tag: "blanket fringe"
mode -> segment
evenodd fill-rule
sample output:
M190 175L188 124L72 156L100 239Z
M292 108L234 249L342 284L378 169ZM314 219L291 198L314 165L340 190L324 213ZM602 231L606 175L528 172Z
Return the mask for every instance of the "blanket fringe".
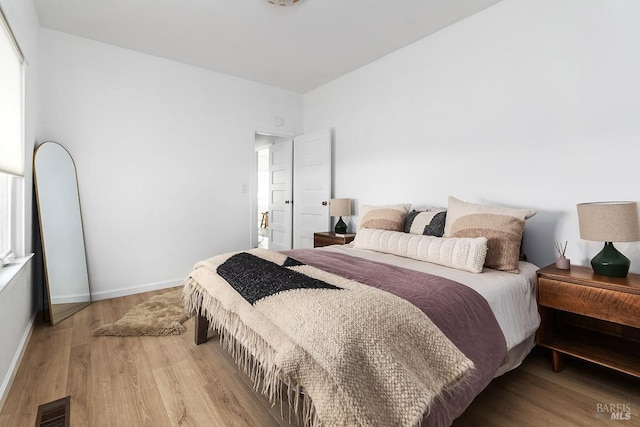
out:
M302 422L304 427L317 427L321 425L311 398L300 385L285 377L282 371L274 362L276 353L260 336L251 329L245 326L237 315L224 309L220 303L202 288L193 278L189 277L184 281L183 300L186 312L192 315L200 314L206 317L209 322L209 328L218 331L221 346L229 353L239 367L251 380L254 390L264 395L273 406L280 402L281 415L284 420L283 405L283 388L286 388L289 422L294 418L298 422Z

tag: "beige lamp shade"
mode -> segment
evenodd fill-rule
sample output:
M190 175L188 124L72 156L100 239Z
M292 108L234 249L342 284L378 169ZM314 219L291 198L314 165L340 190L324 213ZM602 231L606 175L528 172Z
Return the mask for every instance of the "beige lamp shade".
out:
M628 201L617 201L615 202L605 202L583 203L577 205L580 234L581 239L604 242L623 242L640 241L640 226L637 203Z
M330 215L335 217L336 216L347 216L351 215L351 199L342 198L340 199L330 199Z

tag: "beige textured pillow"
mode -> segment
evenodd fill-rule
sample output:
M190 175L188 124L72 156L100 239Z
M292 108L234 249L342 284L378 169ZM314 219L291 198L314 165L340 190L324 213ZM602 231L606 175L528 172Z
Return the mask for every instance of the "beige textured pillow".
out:
M484 205L465 202L450 196L444 236L449 237L463 237L467 238L484 236L488 239L488 250L485 261L485 266L489 268L516 273L519 273L518 264L520 256L520 247L525 224L525 220L536 214L536 210L526 209L515 209L492 205Z
M411 205L409 204L399 204L397 205L378 206L366 205L360 205L360 214L361 216L359 228L368 228L397 231L403 231L405 218Z
M482 273L487 251L487 241L486 237L468 238L446 238L377 229L362 228L356 235L353 246L358 249L364 249L377 251L428 262L474 273Z

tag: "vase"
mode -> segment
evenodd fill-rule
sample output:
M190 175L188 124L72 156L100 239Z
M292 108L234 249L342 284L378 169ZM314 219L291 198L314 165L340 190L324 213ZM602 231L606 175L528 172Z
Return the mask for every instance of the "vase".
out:
M570 269L570 259L565 257L566 256L559 256L561 257L557 258L555 264L557 269L568 270Z

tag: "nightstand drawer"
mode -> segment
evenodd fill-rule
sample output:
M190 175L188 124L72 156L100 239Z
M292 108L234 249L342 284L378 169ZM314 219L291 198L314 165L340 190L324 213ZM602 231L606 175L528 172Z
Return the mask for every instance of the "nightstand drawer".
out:
M559 281L551 279L540 277L538 283L538 304L544 306L630 326L640 328L640 295L623 293L605 289Z
M333 232L315 232L314 235L314 248L326 246L331 245L344 245L352 242L356 235L351 233L347 234L335 235L337 234Z

